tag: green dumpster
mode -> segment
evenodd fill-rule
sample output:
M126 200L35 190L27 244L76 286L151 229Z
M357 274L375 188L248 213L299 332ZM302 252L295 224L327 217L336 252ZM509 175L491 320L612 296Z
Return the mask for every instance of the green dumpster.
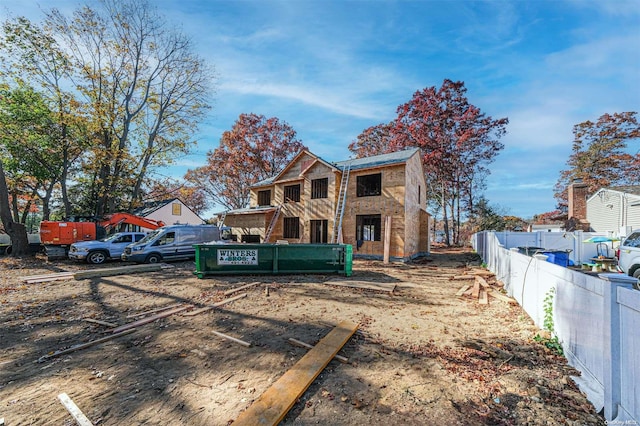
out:
M336 273L351 277L352 271L352 246L341 244L219 244L211 243L194 245L196 252L196 269L195 274L200 278L209 275L240 274L284 274L307 273Z

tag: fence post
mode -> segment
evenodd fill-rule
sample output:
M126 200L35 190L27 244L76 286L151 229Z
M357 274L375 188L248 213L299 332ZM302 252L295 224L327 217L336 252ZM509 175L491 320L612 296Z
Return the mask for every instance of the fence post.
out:
M615 419L618 415L618 407L621 402L621 347L620 324L620 308L617 299L618 287L632 288L637 279L622 274L608 273L597 275L605 281L605 286L609 284L608 288L604 288L604 325L605 329L604 338L604 351L603 358L605 361L604 370L604 414L606 420L611 421Z

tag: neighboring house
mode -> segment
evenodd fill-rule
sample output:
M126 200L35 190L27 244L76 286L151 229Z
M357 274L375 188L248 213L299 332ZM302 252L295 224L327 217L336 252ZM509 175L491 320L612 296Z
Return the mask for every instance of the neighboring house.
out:
M596 232L607 232L614 236L627 236L635 229L640 229L640 185L633 186L624 186L607 188L603 188L587 198L586 203L586 218L590 222L592 230Z
M391 260L407 260L429 252L429 216L424 207L426 203L426 183L419 149L415 148L394 153L332 163L326 161L306 150L301 151L277 176L258 183L251 188L250 207L226 212L224 221L225 225L230 226L240 241L255 243L285 240L292 243L325 243L340 242L353 245L355 257L382 259L386 250Z
M195 213L178 198L175 198L167 200L148 202L141 207L133 211L132 213L139 216L155 220L162 221L167 225L182 224L189 224L193 225L202 224L206 222Z
M528 227L527 231L530 232L544 231L545 232L561 232L565 231L565 225L563 224L530 224Z

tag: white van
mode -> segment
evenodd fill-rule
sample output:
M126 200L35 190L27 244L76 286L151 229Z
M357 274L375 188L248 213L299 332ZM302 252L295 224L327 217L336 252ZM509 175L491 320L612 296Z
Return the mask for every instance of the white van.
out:
M195 258L195 250L194 245L211 242L223 242L230 232L230 228L226 227L222 228L212 225L173 225L159 228L151 232L138 242L128 245L121 256L122 261L130 261L138 263L157 263L162 261L181 260Z
M624 273L635 278L640 278L640 230L635 230L622 242L618 250L618 266Z

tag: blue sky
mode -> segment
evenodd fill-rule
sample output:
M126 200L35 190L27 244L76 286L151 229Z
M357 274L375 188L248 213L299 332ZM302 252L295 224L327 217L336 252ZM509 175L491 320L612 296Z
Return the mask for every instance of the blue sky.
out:
M444 79L464 81L469 101L494 118L509 117L508 133L501 140L506 146L491 166L485 196L510 214L525 218L554 209L553 187L571 152L573 126L586 120L595 120L604 113L640 110L640 1L541 1L320 1L296 0L272 1L158 0L154 2L170 21L192 37L197 52L215 67L218 76L212 111L198 131L198 145L191 156L180 159L166 174L181 177L187 169L204 165L206 152L217 147L222 132L229 129L241 113L254 113L287 121L297 132L299 137L313 152L332 162L349 158L348 144L367 127L394 120L397 106L408 101L414 92L430 86L440 87ZM34 20L41 19L40 7L69 11L83 2L63 0L0 0L0 17L24 15Z

